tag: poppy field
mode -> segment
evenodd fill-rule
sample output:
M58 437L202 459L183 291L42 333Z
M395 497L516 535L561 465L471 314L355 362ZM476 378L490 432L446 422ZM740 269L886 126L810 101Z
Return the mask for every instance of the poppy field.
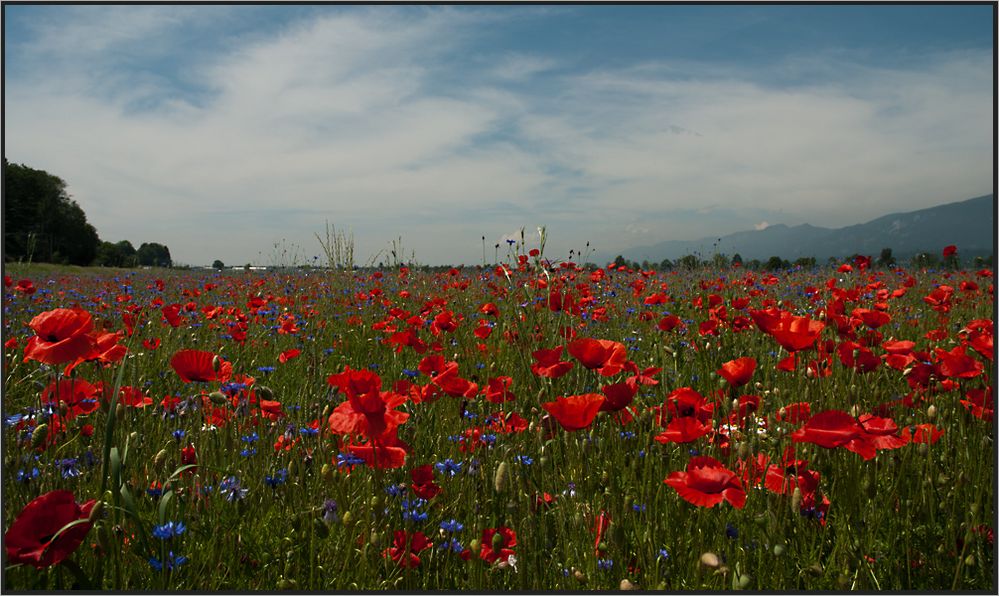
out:
M9 265L3 287L3 476L4 589L227 590L836 590L995 590L994 282L992 270L877 269L863 256L833 267L765 272L740 268L649 271L548 262L539 251L519 243L503 265L458 268L292 269L266 271L46 269Z

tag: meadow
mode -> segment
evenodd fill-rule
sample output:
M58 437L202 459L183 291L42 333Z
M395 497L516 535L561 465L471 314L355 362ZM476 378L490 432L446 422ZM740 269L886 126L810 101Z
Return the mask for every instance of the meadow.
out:
M431 271L403 266L345 271L302 269L255 271L69 269L7 266L3 291L3 472L4 589L225 590L739 590L995 590L994 280L991 270L878 269L862 258L834 267L763 272L734 268L648 271L547 262L538 251L519 244L504 265Z

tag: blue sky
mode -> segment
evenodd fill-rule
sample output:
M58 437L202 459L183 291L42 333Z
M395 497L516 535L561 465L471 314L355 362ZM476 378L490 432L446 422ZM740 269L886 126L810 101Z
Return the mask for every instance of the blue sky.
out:
M992 192L993 171L993 9L992 5L674 6L6 6L4 13L6 159L60 175L104 240L165 243L178 263L277 264L281 248L302 262L322 253L314 234L324 232L326 222L353 232L358 263L381 260L396 240L421 263L480 263L484 235L489 248L524 229L530 243L546 225L548 257L562 259L587 245L604 255L668 239L694 239L779 223L837 227Z

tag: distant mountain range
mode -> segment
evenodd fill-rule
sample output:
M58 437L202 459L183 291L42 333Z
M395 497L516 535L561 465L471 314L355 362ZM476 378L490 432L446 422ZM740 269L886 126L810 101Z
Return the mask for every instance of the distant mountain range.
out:
M831 257L842 259L858 253L878 257L884 248L891 248L896 259L906 259L923 252L940 255L945 246L955 244L962 258L993 255L995 234L994 194L910 212L889 214L865 223L834 229L813 226L808 224L792 226L777 224L758 230L743 231L724 236L688 241L671 240L626 250L620 253L628 261L658 263L665 259L675 260L686 255L699 253L700 259L709 259L715 251L731 257L738 253L746 261L757 259L764 261L775 255L790 261L805 257L814 257L821 262ZM609 262L617 256L602 254L591 260L596 263Z

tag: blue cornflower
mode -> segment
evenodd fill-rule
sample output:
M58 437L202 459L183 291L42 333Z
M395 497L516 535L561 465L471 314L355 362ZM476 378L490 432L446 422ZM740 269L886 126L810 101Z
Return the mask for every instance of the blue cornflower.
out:
M243 457L251 457L257 453L257 452L256 448L246 448L242 450L241 449L240 455Z
M186 433L187 432L183 429L177 429L172 432L173 437L179 442L185 435Z
M181 522L175 522L171 521L162 525L154 526L152 532L153 536L162 540L167 540L175 536L179 536L186 530L186 526Z
M667 549L660 549L658 552L658 558L665 560L669 559L670 555Z
M438 544L437 548L440 550L449 550L453 552L458 553L462 552L464 549L463 545L455 538L451 538L450 540L444 540Z
M402 510L402 516L404 521L424 522L428 519L428 514L425 512L418 511L418 509L424 507L427 503L426 499L419 498L412 501L404 500L401 502Z
M249 435L243 436L241 438L242 441L247 443L252 444L259 440L259 436L257 432L254 432Z
M9 416L5 417L4 422L5 426L13 426L17 424L27 417L23 414L16 414Z
M361 465L365 463L364 459L353 454L349 454L337 453L337 462L338 467L347 466Z
M78 462L78 458L70 458L66 459L61 459L54 462L60 469L61 474L63 478L74 478L80 476L81 473L77 466Z
M163 562L154 557L150 557L148 561L152 568L157 571L164 571L162 570L172 571L174 568L179 567L187 562L188 558L185 556L175 556L171 550Z
M621 431L620 433L620 437L627 440L632 439L636 437L635 433L631 431Z
M463 417L467 419L472 420L476 419L478 415L476 413L466 410L463 413Z
M146 491L147 495L157 500L162 494L162 486L158 483L156 483L151 485Z
M496 442L497 438L496 434L482 434L480 437L480 441L487 444L492 445Z
M435 469L440 473L447 473L452 477L461 472L463 464L463 462L455 462L453 459L449 458L441 462L435 463Z
M265 374L268 374L275 371L277 367L271 366L262 366L257 368L258 371Z
M634 511L640 513L644 513L646 510L646 505L644 504L637 504L637 503L632 505L633 512Z
M397 497L402 496L406 493L407 489L406 485L402 484L391 484L385 488L385 492L389 495L393 497Z
M449 520L440 522L440 528L446 532L453 533L460 532L464 529L464 525L454 519Z
M726 536L730 539L734 539L738 538L738 530L732 523L726 523Z
M330 347L331 348L326 348L323 350L325 355L329 355L333 353L334 352L334 348Z
M609 559L598 559L597 564L598 568L605 571L609 571L613 565L613 560Z
M280 485L286 482L288 474L288 469L281 469L276 472L273 476L265 475L265 483L273 489L276 489Z
M310 426L304 426L299 429L300 434L304 436L309 436L307 437L315 436L319 434L319 428L314 428Z
M33 467L30 472L22 469L17 472L17 482L27 483L34 479L38 477L40 473L38 467Z
M525 455L516 456L516 461L523 465L532 465L535 461L530 457Z
M419 376L420 372L417 370L407 369L403 369L402 374L412 378Z
M230 476L221 482L219 486L219 491L228 501L233 502L245 498L249 491L249 489L241 488L239 480L234 476Z
M322 520L328 525L338 522L337 511L338 507L336 501L331 499L325 499L323 506L323 513Z

